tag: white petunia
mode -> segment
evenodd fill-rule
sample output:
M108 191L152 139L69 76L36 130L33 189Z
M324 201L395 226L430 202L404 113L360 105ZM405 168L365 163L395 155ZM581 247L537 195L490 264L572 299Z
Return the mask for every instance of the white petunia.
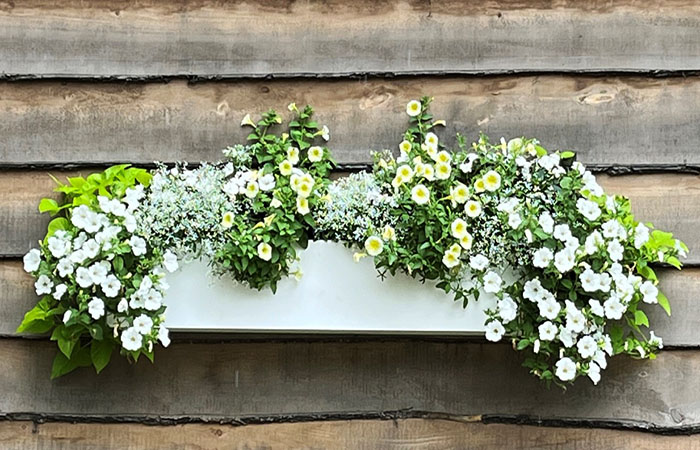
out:
M554 264L557 269L560 273L566 273L574 267L575 263L575 253L570 248L566 248L556 253L554 260Z
M560 156L557 154L547 154L549 155L544 155L538 158L537 163L538 165L548 171L552 171L555 167L559 165L560 160Z
M603 236L597 231L593 231L586 239L584 245L584 249L587 255L592 255L598 251L599 247L601 247L604 243Z
M570 348L574 346L575 342L574 336L574 332L562 326L559 331L558 338L561 343L567 348Z
M36 271L39 267L41 260L41 255L38 249L33 249L23 256L23 267L26 272L32 272Z
M485 292L490 293L498 293L501 289L502 284L502 280L500 276L496 273L490 270L484 277L483 282L483 288Z
M124 226L129 233L132 233L136 230L137 226L136 217L130 214L127 214L124 219L124 223L123 221Z
M658 288L650 281L646 281L640 286L639 290L643 297L642 300L646 303L653 304L658 303Z
M92 278L87 268L83 267L79 267L76 271L76 282L83 288L90 287L93 283Z
M561 304L553 298L549 298L547 299L538 301L537 305L541 316L546 318L550 320L553 320L557 318L561 310Z
M152 319L148 315L142 314L135 318L133 324L133 328L137 330L141 334L145 335L150 333L152 329L153 323Z
M122 298L118 304L117 307L117 311L121 313L128 311L128 305L129 307L127 300L124 298Z
M254 180L250 180L247 184L244 191L244 195L249 198L252 199L256 197L260 190L260 188L258 182Z
M579 275L579 280L585 292L593 292L599 289L600 282L600 276L593 271L589 267Z
M567 224L559 224L554 227L554 231L553 236L562 242L567 242L573 237L569 227Z
M504 334L505 330L501 322L497 320L493 320L488 324L486 326L486 331L485 336L487 340L494 342L500 341Z
M108 275L100 284L100 286L105 295L110 298L114 298L118 295L121 288L121 283L117 277L113 275Z
M412 199L416 204L420 205L424 205L430 201L430 192L427 187L422 184L418 184L412 189L411 194Z
M554 225L554 221L552 217L549 212L543 212L539 217L538 222L541 227L545 233L550 234L553 232Z
M167 347L169 346L171 341L169 337L169 330L164 325L160 325L160 326L158 330L158 335L157 337L163 346L163 347Z
M105 314L105 306L103 300L102 300L94 296L88 304L88 312L95 321Z
M88 239L82 246L80 251L84 254L86 258L95 258L100 250L100 244L94 239Z
M145 254L147 250L146 242L143 238L136 236L132 236L129 241L129 245L131 246L132 252L135 256L140 256Z
M468 200L469 192L468 188L463 183L458 183L450 190L450 194L455 203L462 204ZM467 208L465 206L465 211L468 214Z
M617 240L613 240L608 243L607 247L607 251L609 256L612 261L617 262L622 260L623 256L624 248L621 243Z
M168 249L163 255L163 265L168 272L173 272L177 270L179 266L178 263L177 256Z
M605 312L603 307L599 301L594 299L590 299L588 303L590 307L591 313L599 317L603 317L605 316Z
M640 249L649 239L649 229L643 223L639 223L634 231L634 244L635 248Z
M309 213L310 212L308 199L303 197L297 197L296 203L297 207L297 212L300 214L304 215Z
M35 288L37 295L51 294L54 284L48 276L41 274L35 283Z
M489 265L489 261L487 257L481 254L478 254L471 257L469 263L470 267L474 270L478 271L482 271Z
M659 349L663 348L663 339L660 337L655 335L654 331L650 331L650 335L649 340L648 339L649 344L657 346Z
M516 229L522 224L522 219L519 213L512 213L511 215L510 213L508 220L508 224L511 228Z
M56 286L53 294L53 298L57 300L60 300L67 290L67 286L62 283Z
M627 233L623 225L619 221L615 219L611 219L602 225L603 236L608 239L617 238L623 240L627 238Z
M508 296L504 296L504 298L498 301L497 305L498 309L498 313L504 323L508 323L515 319L517 314L518 308L517 304Z
M511 214L515 213L520 205L520 203L518 199L514 197L511 197L503 201L497 206L497 210L501 212L505 212Z
M539 279L535 278L526 282L524 285L523 293L523 297L533 302L536 302L543 299L544 289Z
M533 256L533 266L540 268L544 268L548 267L552 260L554 256L553 252L547 247L543 247L536 251Z
M578 351L582 358L588 359L593 357L598 348L596 340L592 337L587 335L579 339L577 346Z
M445 266L449 268L456 267L460 262L460 253L454 252L448 249L443 255L442 261Z
M69 253L71 248L71 244L69 240L60 238L53 236L48 239L48 248L52 255L56 258L60 258L64 256Z
M543 341L552 341L556 337L558 329L556 325L549 321L546 321L538 327L539 335L539 339Z
M329 128L325 125L324 124L321 130L321 134L322 138L326 141L329 141L330 137L330 133Z
M71 310L67 310L64 314L62 320L62 321L65 325L70 319L72 315L72 311Z
M576 203L578 211L586 218L591 221L593 221L600 217L601 213L600 207L594 202L583 198L579 198Z
M135 351L139 350L142 346L142 336L140 332L134 327L130 327L123 331L121 337L122 347L128 351Z
M100 284L105 281L108 273L108 266L104 264L101 264L101 262L98 262L91 265L88 269L89 274L93 284Z
M564 357L555 364L556 368L555 375L562 381L569 381L573 380L576 376L577 368L576 370L576 365L572 359L568 357Z
M585 327L586 323L585 317L582 312L577 309L572 302L567 301L566 316L566 329L570 331L575 333L579 333L583 331Z
M594 362L589 363L589 368L587 372L588 377L590 378L594 385L597 385L601 378L600 371L601 369L599 365Z
M367 252L370 256L376 256L382 253L384 244L381 238L377 236L371 236L367 238L364 245Z
M158 310L162 305L162 295L158 291L154 289L149 289L143 297L143 301L144 303L143 307L148 310L153 311Z
M627 309L616 297L612 296L607 300L603 304L605 311L605 317L609 319L619 320Z
M270 191L275 188L276 184L275 182L275 178L273 174L266 174L259 179L259 186L262 191Z

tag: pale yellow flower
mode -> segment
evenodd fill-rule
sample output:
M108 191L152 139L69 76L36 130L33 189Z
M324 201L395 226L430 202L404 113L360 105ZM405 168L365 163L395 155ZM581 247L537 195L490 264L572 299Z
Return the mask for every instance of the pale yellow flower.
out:
M303 181L299 184L297 192L299 196L304 198L308 198L312 191L313 187L310 183Z
M416 100L411 100L413 101L408 102L406 109L407 114L412 117L418 116L421 112L422 107L420 102Z
M483 177L484 187L487 190L491 192L496 191L501 185L501 176L496 171L492 170L486 173Z
M425 144L429 147L433 147L437 148L438 144L438 137L434 133L430 132L426 134L425 140Z
M383 230L382 237L385 241L396 240L396 234L394 228L388 225L386 225Z
M445 266L449 268L452 268L458 265L459 265L459 254L456 254L448 250L444 254L442 261Z
M272 208L278 208L282 206L282 204L281 202L278 198L274 197L271 202L270 205Z
M295 103L293 102L287 106L287 108L290 112L292 111L296 111L297 109L297 107Z
M266 261L270 261L270 260L272 256L272 247L268 244L264 242L262 242L258 244L257 249L258 257L263 260Z
M357 252L353 254L353 259L355 263L357 263L363 258L367 256L368 255L364 252Z
M313 146L309 148L308 153L308 157L310 162L316 162L321 161L324 152L322 148L318 146Z
M399 145L400 152L401 151L405 153L409 153L411 149L411 144L409 141L405 140L403 140Z
M441 119L433 122L433 125L436 126L446 126L446 121Z
M437 162L446 163L450 163L452 158L451 154L449 152L442 150L444 151L440 151L437 155Z
M465 205L465 212L467 216L471 218L475 218L479 216L481 212L481 204L477 201L473 200L469 200Z
M424 178L429 181L433 181L435 177L435 170L433 166L429 164L425 164L423 168L423 175L422 173L423 178Z
M467 201L469 195L469 191L466 185L461 183L457 183L451 190L451 194L452 198L456 203L461 204Z
M460 239L466 234L468 234L467 229L467 223L463 219L457 218L452 222L451 227L451 233L454 238Z
M297 210L299 214L305 215L309 213L309 206L308 199L303 197L298 197L296 202L297 204Z
M393 178L392 183L392 187L394 187L394 189L398 189L403 183L403 182L402 178L398 175L397 175Z
M299 161L299 149L296 147L290 146L287 150L287 159L292 165L296 165Z
M383 241L379 237L375 236L370 236L365 242L365 248L367 252L370 256L376 256L382 253L383 249Z
M448 179L451 173L451 167L449 163L445 163L439 162L435 165L435 177L438 179L443 180Z
M256 127L256 125L252 120L250 114L246 114L242 120L241 122L241 126L245 126L248 125L254 127Z
M246 187L245 194L248 198L255 198L259 192L259 186L257 182L255 181L249 181Z
M466 250L467 250L471 249L473 241L470 233L466 232L460 239L460 245Z
M409 182L412 178L414 174L413 170L410 166L406 165L403 165L398 167L397 172L397 176L401 178L402 182Z
M286 159L279 163L279 165L280 173L284 176L289 176L291 173L293 168L293 164L288 160Z
M480 193L484 191L485 190L485 186L483 178L480 178L476 180L474 184L475 191L476 193Z
M428 203L430 200L430 192L427 187L422 184L418 184L413 188L411 192L412 196L412 200L417 204L422 205Z
M235 217L233 212L225 212L222 219L221 226L226 229L227 229L231 228L233 224L234 218Z

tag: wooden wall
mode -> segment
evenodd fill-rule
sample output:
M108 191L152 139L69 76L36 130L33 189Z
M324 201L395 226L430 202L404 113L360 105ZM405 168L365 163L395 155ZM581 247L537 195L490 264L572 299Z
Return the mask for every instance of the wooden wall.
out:
M700 141L700 0L385 0L249 0L94 0L0 0L0 420L0 448L288 448L589 448L700 448L700 279ZM653 363L615 357L598 388L583 380L567 392L546 389L520 368L520 356L507 346L465 339L177 336L171 348L156 354L157 364L114 362L99 377L87 370L51 382L48 376L55 345L43 337L19 336L13 331L34 299L31 279L22 271L20 258L42 235L47 221L36 212L37 201L53 187L47 171L59 176L99 168L111 163L218 159L218 149L245 137L238 124L243 115L293 102L314 104L321 122L331 126L333 150L343 170L365 167L370 148L393 147L405 123L404 102L422 95L435 95L434 112L448 123L446 135L459 130L473 138L480 129L494 136L537 135L547 147L576 150L581 160L597 169L607 190L630 196L638 215L676 233L692 248L685 271L660 270L675 315L668 319L658 307L650 315L668 349Z

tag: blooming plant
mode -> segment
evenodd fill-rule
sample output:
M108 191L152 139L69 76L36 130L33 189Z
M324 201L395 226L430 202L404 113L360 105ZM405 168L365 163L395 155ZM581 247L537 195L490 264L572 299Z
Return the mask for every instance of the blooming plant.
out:
M162 325L165 308L161 301L167 286L163 279L165 269L176 270L177 262L172 252L162 252L148 244L136 231L136 219L145 189L152 177L144 170L121 165L89 176L69 178L67 184L60 183L56 190L65 194L61 203L51 199L42 199L39 209L56 217L50 222L47 234L39 248L32 250L24 256L24 269L36 277L35 290L42 300L26 314L17 332L51 333L51 340L56 341L60 350L54 360L51 377L58 377L79 367L93 365L98 373L107 365L115 348L119 348L121 353L136 361L142 353L152 360L154 345L158 339L166 347L169 343L168 330Z
M609 356L624 353L636 358L654 358L663 341L648 329L650 325L642 305L657 303L670 314L668 299L659 291L651 263L664 262L680 269L679 256L684 256L688 248L670 234L634 220L628 199L605 195L594 176L568 152L548 153L535 139L515 139L493 145L484 135L469 148L458 134L456 151L446 151L435 130L445 122L434 121L428 109L430 98L408 103L409 127L399 145L399 158L386 153L378 154L373 172L376 195L393 198L390 210L344 240L364 249L355 258L371 255L381 276L402 272L424 281L429 280L464 304L485 295L494 297L496 307L487 311L486 339L497 342L507 335L517 349L528 353L524 363L538 378L563 385L585 374L596 384ZM345 205L331 203L327 208L342 211Z

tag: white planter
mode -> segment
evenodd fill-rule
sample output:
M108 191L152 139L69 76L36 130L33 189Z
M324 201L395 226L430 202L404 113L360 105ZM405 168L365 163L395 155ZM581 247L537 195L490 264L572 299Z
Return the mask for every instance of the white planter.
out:
M214 279L208 276L206 263L201 261L190 262L168 277L169 289L166 298L166 325L174 331L257 332L272 333L420 334L449 335L484 333L484 310L494 306L495 298L491 295L483 294L478 302L470 302L466 309L429 283L423 284L416 280L403 275L379 280L371 258L365 258L358 263L353 262L351 251L336 243L319 241L311 243L301 255L301 264L304 274L301 280L285 279L279 283L277 293L273 295L270 290L256 291L240 285L236 286L228 278Z

